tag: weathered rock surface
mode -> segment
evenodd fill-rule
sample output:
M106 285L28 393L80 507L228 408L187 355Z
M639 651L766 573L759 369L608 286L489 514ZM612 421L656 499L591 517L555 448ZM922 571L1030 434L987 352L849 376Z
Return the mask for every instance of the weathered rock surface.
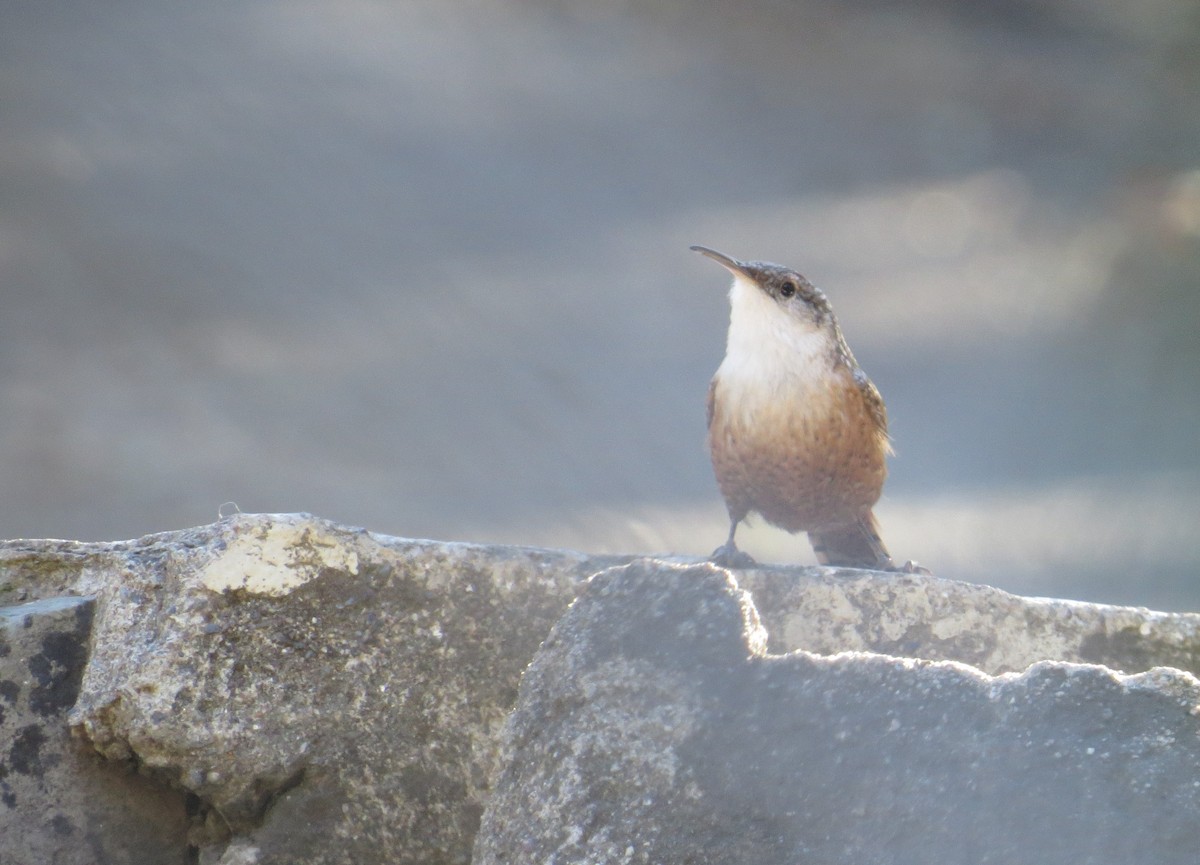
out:
M1195 863L1200 841L1200 681L1168 667L1128 676L1100 666L1047 661L995 678L960 663L919 661L866 653L772 655L750 597L718 568L640 562L599 574L552 632L522 680L520 700L508 727L510 755L488 806L475 850L478 865L501 863L817 862L822 863L1122 863ZM953 621L948 630L978 657L995 656L986 633L971 641ZM913 624L882 630L923 647ZM854 619L846 607L833 607L829 618ZM899 581L932 592L935 581ZM1042 604L1029 606L1036 632Z
M751 594L768 633L768 650L774 654L803 649L823 655L846 651L869 651L901 657L960 661L992 674L1023 670L1043 659L1098 664L1128 673L1141 672L1156 666L1171 666L1200 675L1200 615L1156 612L1140 608L1120 607L1052 599L1018 597L991 587L915 575L881 574L857 570L766 569L738 572L738 584Z
M15 541L0 544L0 713L0 863L465 863L505 755L501 732L526 664L590 575L627 560L568 552L400 540L297 515L239 515L213 525L118 543ZM1156 826L1160 836L1138 849L1167 857L1192 766L1192 679L1171 671L1131 678L1097 667L1051 665L996 680L971 668L873 656L769 655L803 647L827 655L846 649L968 662L986 673L1018 671L1041 659L1087 661L1134 673L1165 665L1196 671L1198 617L1017 598L995 590L931 578L791 567L738 573L754 604L714 568L650 562L600 577L556 632L527 679L508 766L480 856L524 861L547 846L547 824L579 829L560 862L585 849L610 862L599 841L623 836L608 824L658 826L666 802L701 821L718 853L749 837L767 860L784 847L820 862L915 862L872 850L913 850L921 834L962 841L960 820L980 823L979 838L995 840L1005 820L1043 819L1034 802L1075 798L1080 828L1089 814L1124 808L1116 825ZM631 858L673 847L630 835ZM1009 838L981 857L948 861L1008 862ZM858 837L856 829L877 831L879 814L894 818L880 837ZM935 817L920 809L940 792L949 803ZM605 755L607 775L587 775L600 765L588 755ZM985 820L967 806L996 805ZM1183 713L1174 728L1166 720L1170 706ZM568 815L584 806L590 823Z
M77 698L85 664L94 603L86 598L64 597L0 607L0 862L4 865L93 865L97 863L187 863L187 817L184 794L135 774L131 764L107 762L90 747L70 737L65 717Z
M8 546L4 585L12 591L73 590L96 598L90 658L72 669L80 690L69 720L104 756L142 766L191 794L197 817L189 838L202 862L273 863L467 862L488 785L496 768L498 731L513 703L521 670L596 563L579 554L388 539L303 516L238 516L213 525L119 544L16 542Z

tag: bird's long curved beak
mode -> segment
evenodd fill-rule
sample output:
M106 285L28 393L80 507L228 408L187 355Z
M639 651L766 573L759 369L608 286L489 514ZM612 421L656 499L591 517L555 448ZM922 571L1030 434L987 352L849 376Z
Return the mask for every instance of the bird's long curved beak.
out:
M746 264L712 249L698 245L693 245L689 247L692 251L697 252L713 260L720 264L735 275L741 275L753 280L754 276L748 269Z

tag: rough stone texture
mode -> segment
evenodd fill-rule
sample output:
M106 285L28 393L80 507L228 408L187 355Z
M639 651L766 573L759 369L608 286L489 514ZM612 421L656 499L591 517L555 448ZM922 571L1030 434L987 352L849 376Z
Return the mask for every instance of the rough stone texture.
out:
M399 540L300 515L238 515L209 526L124 542L14 541L0 544L0 605L6 623L0 653L0 863L460 863L466 859L505 752L500 734L522 671L589 575L627 560L557 551ZM1193 739L1164 725L1160 711L1185 676L1175 672L1128 679L1099 668L1042 666L1021 677L992 679L969 668L880 658L767 657L765 651L858 649L968 662L992 674L1046 659L1102 662L1131 674L1163 664L1195 671L1200 617L1015 597L992 589L932 578L792 567L739 572L768 628L742 630L755 608L713 568L661 563L643 567L640 587L609 591L613 573L597 579L527 679L517 755L505 781L505 802L521 795L517 775L552 769L536 761L537 732L527 718L533 693L550 714L545 731L567 743L541 820L554 824L567 798L589 792L579 845L622 813L656 816L662 801L684 804L729 845L775 823L774 805L799 788L815 798L793 806L863 861L896 862L864 846L909 830L953 835L953 817L992 826L963 804L1012 797L995 814L1025 820L1040 787L1061 800L1066 777L1079 781L1079 808L1121 807L1135 816L1149 793L1167 803L1150 818L1168 834L1179 792L1169 784L1188 768ZM859 841L841 837L866 814L889 813L905 825ZM917 808L933 791L954 800L941 824ZM807 840L817 861L840 862L834 841ZM585 781L592 753L608 755L608 774ZM1167 734L1176 735L1173 765L1161 759ZM640 783L653 792L631 804L621 799ZM793 822L780 818L779 838L798 838ZM699 768L708 748L729 760ZM604 623L601 633L582 628L580 615ZM784 763L805 748L803 772ZM1142 714L1128 710L1133 693L1142 694ZM532 829L520 850L543 843ZM856 778L857 792L831 784ZM776 755L740 750L747 742ZM1142 748L1135 772L1127 758Z
M961 663L911 660L866 653L770 655L754 606L725 571L642 561L597 575L547 639L522 681L519 703L508 728L510 755L486 812L474 855L477 863L682 863L686 862L823 863L1093 863L1195 863L1200 835L1200 683L1188 673L1164 667L1129 676L1095 665L1049 662L994 677ZM955 621L935 642L959 639L980 657L999 657L986 644L972 645ZM939 601L932 593L924 612L926 629L936 625ZM1045 605L1030 604L1035 627ZM936 589L928 579L898 583Z
M304 516L238 516L210 526L123 543L15 542L8 546L1 592L67 589L97 598L92 648L80 689L70 720L100 753L116 761L132 761L192 794L197 816L190 838L203 863L265 863L466 862L498 754L497 734L515 699L519 674L596 563L579 554L388 539Z
M995 588L915 575L885 575L859 570L769 569L737 571L738 584L750 593L769 633L768 650L775 654L801 649L827 655L843 651L870 651L902 657L960 661L992 674L1022 670L1044 659L1099 664L1132 674L1158 666L1171 666L1200 675L1200 615L1171 613L1062 600L1018 597Z
M70 737L65 716L77 698L86 655L94 604L87 598L63 597L0 607L0 865L33 865L52 862L58 865L103 865L117 863L164 865L189 861L186 840L188 821L183 794L135 774L132 765L106 762L89 747Z

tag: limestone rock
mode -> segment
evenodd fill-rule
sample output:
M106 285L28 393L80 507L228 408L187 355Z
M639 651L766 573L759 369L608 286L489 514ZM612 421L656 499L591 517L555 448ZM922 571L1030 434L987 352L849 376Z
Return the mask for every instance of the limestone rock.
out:
M0 861L6 865L127 863L164 865L188 862L186 835L188 821L183 794L137 775L131 765L105 761L85 744L70 738L65 717L78 696L95 603L83 597L61 597L0 607Z
M844 863L1013 863L1195 863L1200 830L1200 683L1188 673L1161 667L1131 676L1096 665L1043 660L1021 673L989 675L971 666L855 652L770 654L754 605L727 573L712 567L640 562L599 574L554 629L522 680L519 703L506 732L511 753L488 806L476 844L476 863L661 863L665 862ZM880 607L860 618L867 635L899 634L923 652L940 620L926 611L911 623L879 626ZM948 647L957 638L978 657L1000 657L984 632L973 643L958 620L931 641ZM935 590L955 590L927 577L892 584L901 597L922 585L928 608L944 603ZM852 605L831 610L827 619L855 620ZM1044 604L1027 605L1036 637ZM1120 634L1136 614L1116 618ZM1020 663L1004 652L996 667ZM814 629L831 625L814 610ZM847 624L847 642L863 639Z
M400 540L301 515L238 515L212 525L124 542L12 541L0 544L0 862L125 863L465 863L500 767L507 767L480 856L528 862L528 851L550 849L541 832L556 821L577 831L561 862L585 848L607 862L673 848L635 833L694 820L713 851L753 849L768 861L781 849L820 852L812 861L914 861L871 852L890 837L889 850L914 850L917 831L950 843L955 819L976 821L995 851L970 861L1009 862L997 820L1038 819L1041 789L1061 807L1074 794L1082 814L1120 808L1163 830L1155 840L1127 826L1141 848L1167 861L1194 745L1190 714L1172 728L1164 713L1193 699L1193 679L1173 670L1130 677L1097 667L1040 664L1024 675L991 676L1046 660L1099 662L1131 674L1163 665L1196 671L1198 616L1028 599L941 579L813 568L768 568L737 573L744 595L721 570L660 562L597 577L531 669L509 747L501 735L522 671L589 575L629 560L546 550ZM974 667L874 656L777 655L797 648L830 655L846 649L966 662ZM849 836L878 813L895 817L879 838ZM626 830L625 848L596 846ZM994 816L981 819L970 803L989 803Z
M11 543L0 591L68 590L96 598L91 656L71 669L80 687L69 720L104 756L142 767L187 792L198 818L189 838L202 862L273 863L467 862L490 779L496 769L498 731L514 702L520 673L597 562L577 553L397 540L303 516L238 516L210 526L117 544Z
M887 574L858 570L764 568L737 572L738 584L751 594L769 634L768 650L777 654L801 648L821 655L849 651L869 651L901 657L960 661L988 673L1018 672L1039 661L1054 660L1098 664L1129 673L1168 665L1200 675L1200 615L1162 612L1065 600L1019 597L991 587L919 575Z

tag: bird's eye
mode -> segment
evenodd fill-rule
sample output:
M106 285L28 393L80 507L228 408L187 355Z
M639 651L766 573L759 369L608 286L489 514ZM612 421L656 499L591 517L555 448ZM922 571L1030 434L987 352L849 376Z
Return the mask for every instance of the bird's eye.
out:
M780 293L785 299L790 298L797 292L797 287L795 283L789 280L781 284Z

